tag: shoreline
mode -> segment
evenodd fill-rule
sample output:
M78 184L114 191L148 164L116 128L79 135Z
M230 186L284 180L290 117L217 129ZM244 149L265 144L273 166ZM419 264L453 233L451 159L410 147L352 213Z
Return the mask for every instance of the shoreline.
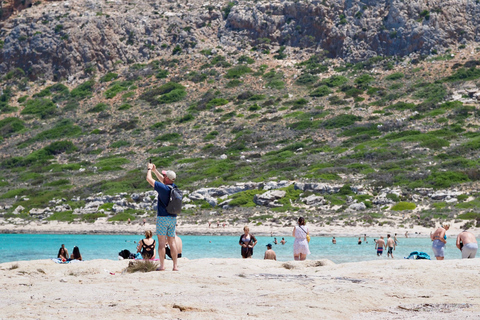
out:
M155 235L155 224L147 223L144 225L136 222L129 224L125 222L103 222L98 221L94 223L80 222L67 223L69 222L50 221L41 223L37 222L31 222L23 224L17 224L5 223L0 224L0 234L77 234L134 235L142 235L145 230L151 230ZM411 228L396 228L389 226L354 226L332 225L319 226L307 223L311 237L362 237L366 234L368 238L397 234L397 238L405 238L405 232L408 231L408 237L414 238L415 237L428 238L435 229L416 225ZM212 225L210 228L207 224L185 224L180 219L176 229L178 235L213 236L236 236L243 233L244 224L229 225L217 227ZM266 236L283 237L292 235L293 225L289 226L285 226L278 224L266 224L264 225L249 225L252 234L259 236ZM455 236L463 230L461 227L462 222L454 224L452 220L448 233L450 237ZM480 228L472 228L468 230L478 237L480 234Z

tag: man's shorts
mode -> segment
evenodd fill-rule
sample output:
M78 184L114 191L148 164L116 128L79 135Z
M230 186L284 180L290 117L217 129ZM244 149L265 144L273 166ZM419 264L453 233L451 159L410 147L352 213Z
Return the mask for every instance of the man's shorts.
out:
M173 216L157 216L156 228L156 232L157 236L162 236L175 237L176 233L175 234L175 230L177 219L177 218Z
M377 254L383 254L383 247L378 247L377 250Z
M462 250L462 257L463 259L468 258L475 258L476 252L477 254L478 244L476 243L469 243L465 245L463 245L461 252Z
M393 247L388 247L388 252L386 253L390 254L393 254Z

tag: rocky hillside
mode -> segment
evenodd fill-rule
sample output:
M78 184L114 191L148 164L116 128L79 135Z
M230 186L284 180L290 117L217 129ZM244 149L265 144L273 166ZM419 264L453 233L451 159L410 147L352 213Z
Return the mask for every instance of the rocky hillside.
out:
M35 2L0 23L0 216L25 219L94 220L100 216L119 221L148 216L155 201L145 181L145 166L149 159L162 168L176 170L180 187L189 195L186 214L194 219L212 214L222 215L230 210L244 210L247 219L253 212L265 219L278 219L299 212L322 224L337 218L349 223L384 223L382 219L395 214L405 226L418 219L429 225L436 219L466 219L470 225L480 218L479 155L480 44L475 40L479 5L473 2L350 2L340 3L302 2L254 3L250 1L208 3L172 1L137 3L77 1Z
M433 53L444 53L449 47L479 40L480 8L478 1L457 0L453 1L329 1L234 1L205 2L201 1L159 1L137 2L73 0L56 2L10 2L19 13L2 22L0 34L3 48L0 54L0 72L5 73L14 68L22 68L30 79L73 80L83 78L85 69L94 66L101 72L112 70L119 64L142 63L165 55L177 48L189 53L218 46L249 50L253 46L287 46L310 52L325 50L330 58L342 58L351 63L377 56L404 56L414 53L427 55Z

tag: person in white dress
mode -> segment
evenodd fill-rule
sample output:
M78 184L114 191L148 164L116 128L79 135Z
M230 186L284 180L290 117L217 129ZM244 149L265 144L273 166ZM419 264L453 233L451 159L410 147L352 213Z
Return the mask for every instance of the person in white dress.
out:
M310 254L308 241L307 240L307 234L309 233L308 228L305 223L305 219L301 216L298 220L298 225L293 229L292 236L295 237L293 246L294 256L294 260L305 260L308 254Z

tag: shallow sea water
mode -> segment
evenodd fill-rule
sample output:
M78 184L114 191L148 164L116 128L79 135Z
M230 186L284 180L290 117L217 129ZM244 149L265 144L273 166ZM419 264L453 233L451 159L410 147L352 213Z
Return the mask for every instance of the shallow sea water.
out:
M0 263L25 260L32 260L56 258L60 246L64 243L70 254L74 246L78 246L85 260L102 259L118 260L118 251L125 249L136 252L136 242L142 239L142 235L75 235L53 234L0 234ZM307 260L329 259L336 263L341 263L382 259L387 259L387 254L385 250L382 257L377 257L373 238L367 238L367 243L357 244L358 237L336 237L337 245L331 244L332 237L312 237L310 244L311 255L307 256ZM181 236L183 243L183 256L189 259L214 258L241 258L239 242L240 233L238 236ZM254 250L253 259L262 259L266 248L266 244L271 243L279 261L293 261L293 237L285 237L286 242L285 246L280 244L281 237L276 237L279 244L275 245L272 237L257 237L258 242ZM395 259L402 259L407 256L413 251L424 251L434 259L430 238L398 238L399 243L394 252ZM445 252L445 259L458 259L462 257L455 245L456 237L447 238L447 246Z

